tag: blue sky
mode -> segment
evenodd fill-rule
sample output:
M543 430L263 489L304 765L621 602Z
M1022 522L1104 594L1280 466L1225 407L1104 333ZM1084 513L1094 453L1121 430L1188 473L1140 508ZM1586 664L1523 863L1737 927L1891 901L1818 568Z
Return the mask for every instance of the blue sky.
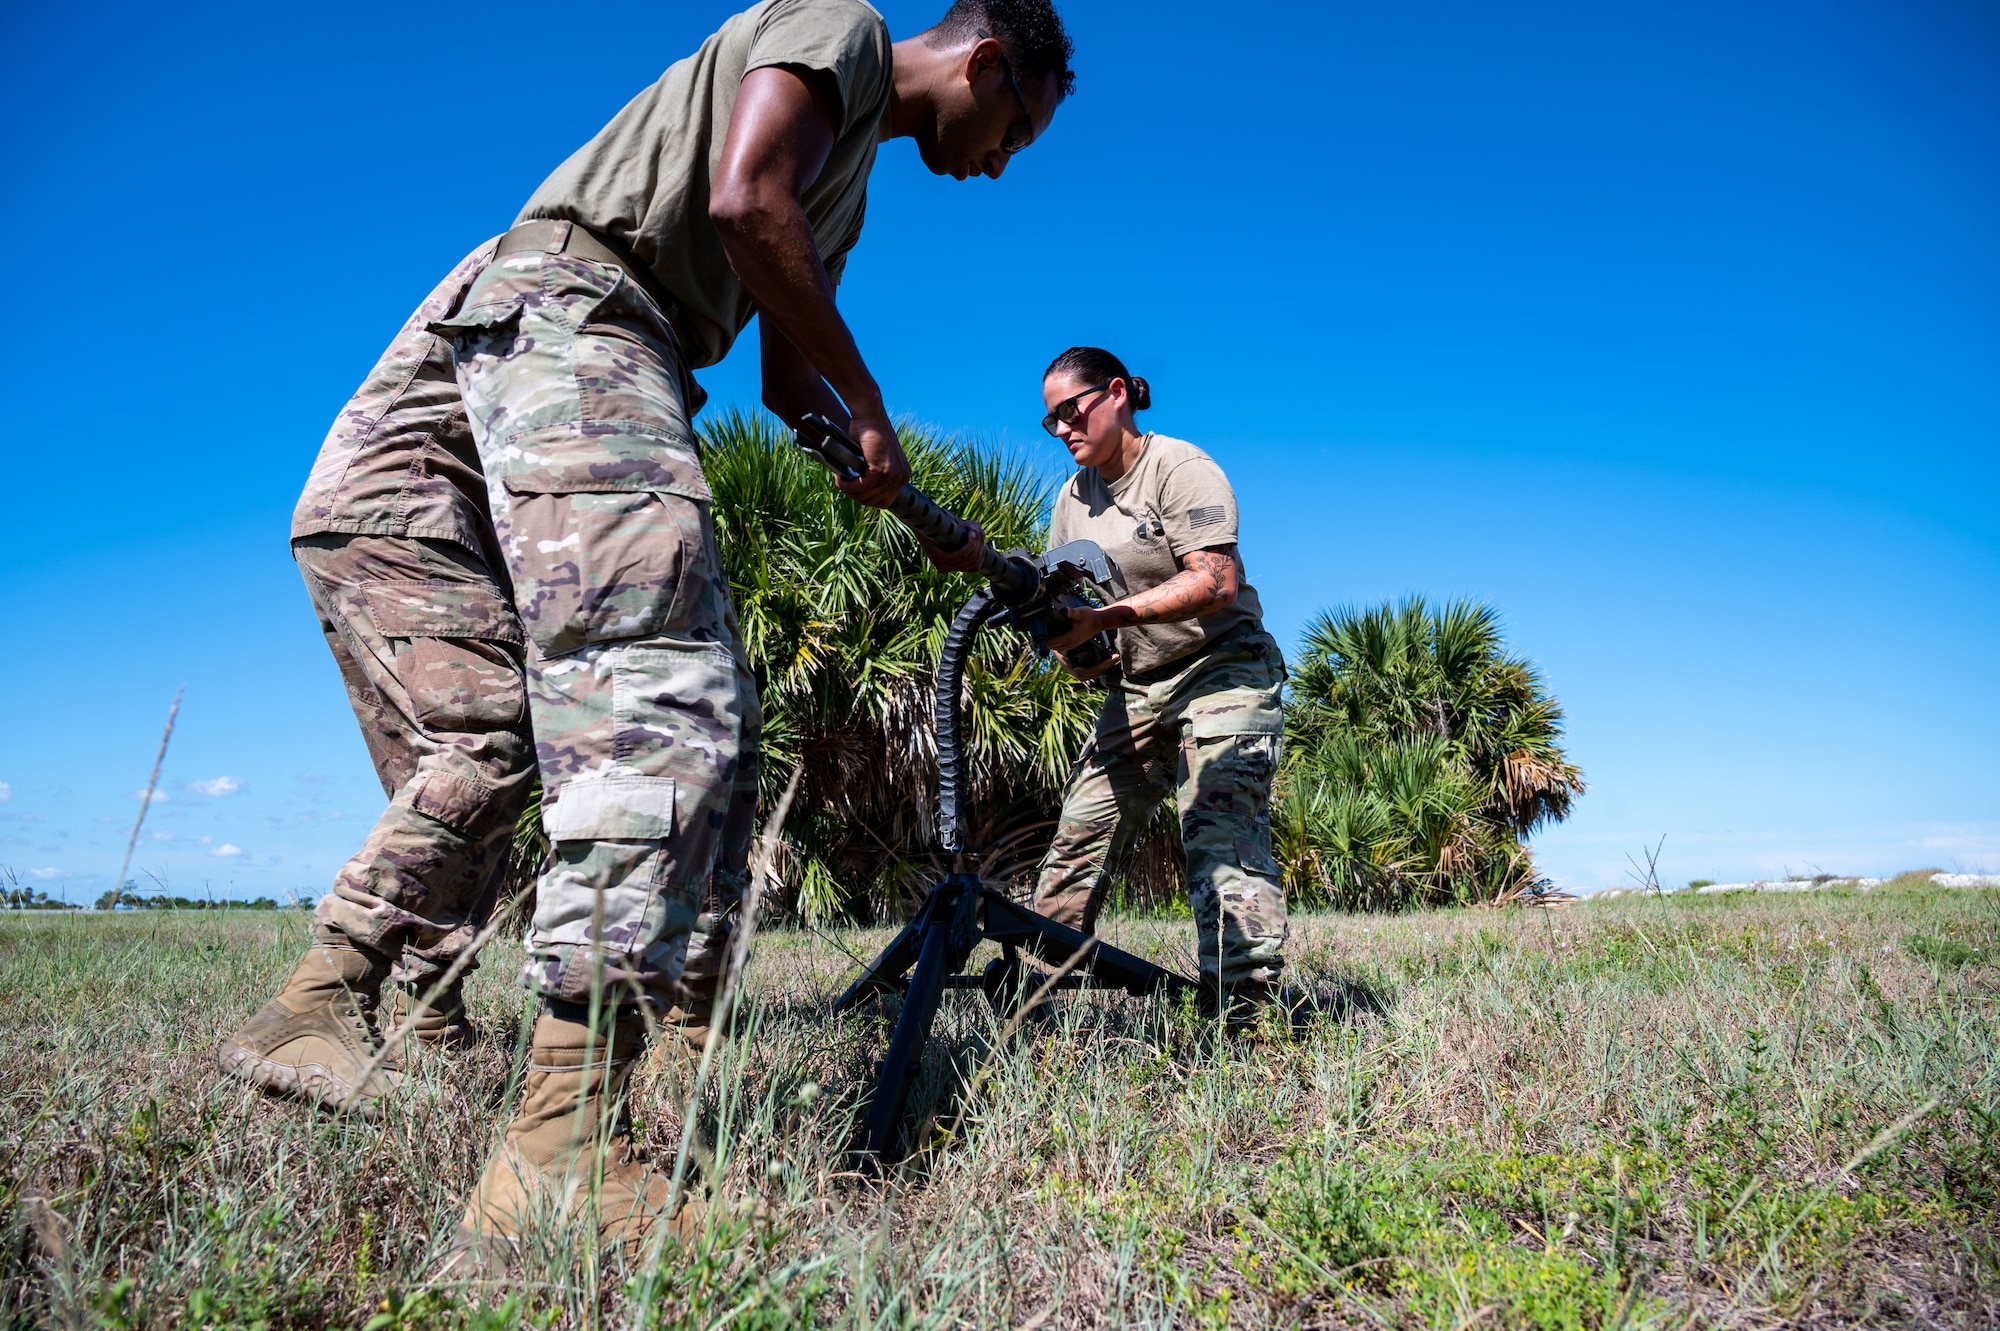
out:
M1571 751L1592 784L1571 822L1536 839L1544 867L1568 886L1611 886L1661 836L1666 879L2000 865L2000 704L2000 15L1963 1L1203 7L1071 0L1079 95L1000 183L930 178L904 142L883 151L842 301L895 410L1061 460L1037 429L1039 368L1070 343L1110 345L1156 386L1151 425L1209 448L1238 486L1250 572L1285 643L1322 607L1418 593L1488 599L1569 709ZM410 308L465 250L502 228L543 176L731 9L686 0L623 12L612 28L539 7L283 6L11 6L0 19L4 227L18 262L0 335L10 392L0 552L0 865L77 900L109 886L176 686L188 695L136 868L185 893L318 895L383 803L285 547L289 511L329 420ZM703 378L718 405L755 400L754 336ZM936 4L883 6L897 36L925 26Z

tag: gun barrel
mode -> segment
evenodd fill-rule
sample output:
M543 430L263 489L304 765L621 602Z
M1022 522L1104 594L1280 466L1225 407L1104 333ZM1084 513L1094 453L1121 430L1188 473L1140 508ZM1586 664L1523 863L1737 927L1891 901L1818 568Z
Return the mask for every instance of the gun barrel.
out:
M962 549L970 538L970 525L907 482L886 509L919 535L950 553ZM797 446L816 457L843 480L858 479L868 467L857 445L827 417L808 413L795 433ZM988 546L978 571L992 582L1002 602L1013 603L1025 598L1039 587L1039 575L1026 561L1004 555Z
M944 509L922 491L906 483L887 509L914 531L947 551L958 551L970 540L970 529L964 520ZM1040 587L1040 575L1027 560L1005 555L988 545L983 553L978 572L988 578L1002 602L1012 604L1024 600Z

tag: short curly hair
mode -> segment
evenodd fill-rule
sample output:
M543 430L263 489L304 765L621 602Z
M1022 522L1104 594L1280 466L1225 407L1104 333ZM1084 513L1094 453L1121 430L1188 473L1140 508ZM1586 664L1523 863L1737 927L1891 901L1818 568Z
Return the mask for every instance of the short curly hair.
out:
M1070 65L1074 47L1052 0L956 0L943 17L924 34L927 46L944 49L973 39L982 28L993 36L1005 50L1018 78L1030 82L1054 75L1062 98L1072 95L1075 77Z

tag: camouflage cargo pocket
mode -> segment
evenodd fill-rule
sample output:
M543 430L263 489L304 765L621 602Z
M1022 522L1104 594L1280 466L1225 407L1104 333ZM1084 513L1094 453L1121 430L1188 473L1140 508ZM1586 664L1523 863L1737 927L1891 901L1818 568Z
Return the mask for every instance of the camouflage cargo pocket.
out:
M537 905L536 931L558 942L589 943L588 923L601 896L606 941L620 951L641 950L657 936L662 907L658 891L674 862L666 847L676 831L676 781L670 777L651 777L616 768L567 781L542 811L543 827L552 844L549 878L544 882ZM693 906L684 903L682 912L691 921ZM555 925L565 919L572 927L566 932Z
M522 722L526 704L523 670L519 655L524 635L512 608L493 590L455 581L371 583L360 593L377 632L393 643L395 676L409 697L412 718L429 733L457 733L510 728Z
M701 477L686 401L694 385L676 349L673 332L653 304L614 269L567 255L507 255L487 268L468 293L464 310L426 326L452 343L461 392L490 478L587 462L604 489L637 488L682 492L682 484L699 486L698 498L709 498Z
M1198 740L1243 736L1282 736L1284 728L1282 682L1266 682L1262 680L1232 681L1220 680L1221 687L1206 687L1186 705L1183 713L1188 735Z
M1250 873L1276 877L1281 870L1273 857L1269 797L1279 762L1282 738L1273 734L1240 733L1190 739L1183 750L1189 777L1183 789L1182 826L1184 843L1194 864L1198 844L1212 863L1234 863Z
M464 311L429 326L453 342L458 379L489 487L489 501L526 630L545 660L592 645L660 635L717 640L728 603L706 516L711 498L683 402L685 376L668 330L648 300L635 304L617 270L567 255L523 254L496 259L467 295Z
M409 787L409 807L461 832L472 832L479 828L482 818L494 795L490 787L458 775L434 769L421 774Z
M616 768L575 779L564 784L542 811L544 830L554 844L605 840L630 841L663 841L672 837L675 823L675 780L671 777L653 777Z
M547 490L543 479L533 476L507 479L510 516L508 542L516 599L526 629L544 659L596 643L686 632L706 584L718 575L708 556L702 503L685 495L644 490Z

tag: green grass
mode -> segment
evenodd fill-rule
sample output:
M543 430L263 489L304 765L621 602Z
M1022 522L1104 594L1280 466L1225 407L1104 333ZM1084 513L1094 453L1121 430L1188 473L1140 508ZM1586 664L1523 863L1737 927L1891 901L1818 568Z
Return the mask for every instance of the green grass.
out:
M552 1233L518 1284L477 1290L434 1280L470 1183L504 1114L525 1006L506 951L473 977L479 1048L429 1062L379 1125L348 1121L216 1082L211 1049L276 986L305 943L307 922L289 913L0 918L0 1324L31 1326L610 1327L668 1325L1530 1327L1994 1326L2000 1319L2000 1077L1996 1065L2000 893L1837 888L1811 895L1640 898L1539 909L1299 918L1289 950L1297 982L1348 1007L1299 1034L1217 1043L1185 1017L1137 1002L1067 999L1052 1031L995 1047L996 1022L976 994L953 995L913 1105L918 1154L886 1188L850 1173L842 1151L883 1037L882 1018L826 1016L851 964L835 944L866 955L886 934L766 932L754 962L755 1029L699 1100L697 1136L719 1201L695 1250L637 1272ZM679 1061L654 1056L636 1081L640 1131L672 1157L690 1080ZM1192 941L1185 921L1122 921L1123 944L1186 970Z

